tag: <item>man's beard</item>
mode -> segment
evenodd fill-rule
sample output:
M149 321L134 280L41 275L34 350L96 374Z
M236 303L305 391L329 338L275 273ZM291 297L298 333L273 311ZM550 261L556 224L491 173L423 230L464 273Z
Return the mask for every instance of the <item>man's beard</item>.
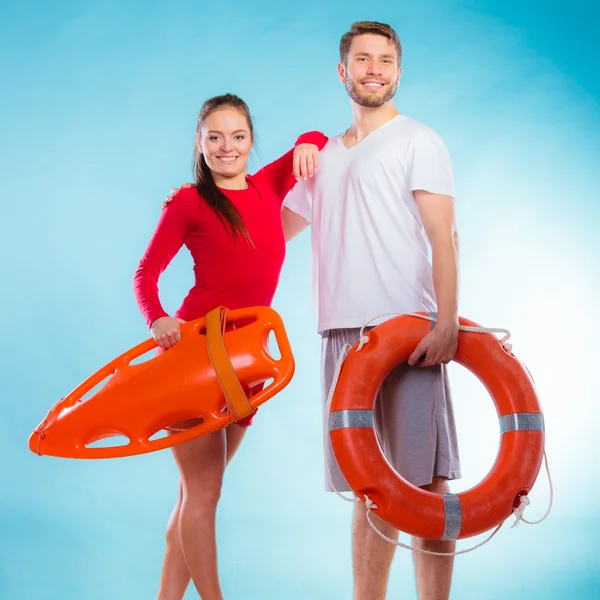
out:
M360 106L368 108L379 108L391 100L394 96L397 90L397 86L388 84L383 95L368 93L370 92L364 92L359 88L360 84L356 84L353 80L348 77L346 80L346 88L350 98Z

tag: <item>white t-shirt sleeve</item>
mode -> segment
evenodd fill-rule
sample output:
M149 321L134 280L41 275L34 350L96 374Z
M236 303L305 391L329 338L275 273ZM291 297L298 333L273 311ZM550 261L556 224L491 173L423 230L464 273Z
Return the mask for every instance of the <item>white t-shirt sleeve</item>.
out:
M413 142L408 171L408 180L411 192L418 190L423 190L431 193L455 197L453 169L449 153L440 136L428 128L418 133Z
M287 208L300 216L310 223L312 220L312 204L310 190L305 181L297 182L284 199L283 206Z

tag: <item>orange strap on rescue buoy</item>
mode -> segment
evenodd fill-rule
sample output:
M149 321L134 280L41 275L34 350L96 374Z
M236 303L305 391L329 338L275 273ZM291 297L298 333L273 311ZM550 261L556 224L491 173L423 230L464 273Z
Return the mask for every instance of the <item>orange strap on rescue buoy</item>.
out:
M132 348L100 369L52 407L42 422L29 438L29 449L36 454L68 458L117 458L161 450L223 428L235 421L249 410L253 411L284 388L292 379L295 367L293 356L282 318L270 307L250 307L236 310L218 309L208 316L181 325L181 340L167 351L141 362L136 361L156 348L156 341L150 339ZM187 419L200 423L189 429L158 438L158 432ZM127 444L102 447L94 446L95 442L116 436L127 438ZM269 353L269 336L273 332L281 357L277 360ZM262 383L269 383L244 402L239 391L249 390ZM236 323L235 329L226 325Z
M374 408L380 386L393 368L406 360L431 327L429 322L416 316L405 315L385 321L366 334L368 341L355 344L344 361L331 403L329 415L329 435L338 464L346 480L359 499L368 504L379 517L397 529L420 538L435 540L454 540L471 537L490 530L504 521L534 485L542 463L544 448L544 419L532 379L523 364L490 333L459 332L458 347L454 360L474 373L492 396L500 422L500 448L494 465L484 480L474 487L458 494L435 494L411 485L392 468L381 449L374 426ZM460 318L460 326L480 328L475 322Z
M206 341L208 354L230 410L236 421L250 415L254 410L250 404L231 363L224 344L226 317L228 310L224 307L218 307L206 315Z

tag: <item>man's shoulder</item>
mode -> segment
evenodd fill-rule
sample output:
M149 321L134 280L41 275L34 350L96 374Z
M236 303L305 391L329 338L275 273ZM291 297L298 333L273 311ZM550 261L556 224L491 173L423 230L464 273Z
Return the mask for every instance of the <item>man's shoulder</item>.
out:
M441 139L440 135L430 126L403 114L398 116L398 127L403 131L403 135L414 139L423 138L432 138Z
M321 152L327 151L331 151L340 147L338 142L343 136L345 132L341 132L337 134L330 137L324 146L321 150Z

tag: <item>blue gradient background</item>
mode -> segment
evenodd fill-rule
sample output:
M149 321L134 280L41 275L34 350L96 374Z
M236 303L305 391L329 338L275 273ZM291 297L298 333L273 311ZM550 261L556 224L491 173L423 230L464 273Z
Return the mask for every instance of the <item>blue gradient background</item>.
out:
M133 272L160 213L160 203L171 186L189 180L195 118L203 99L229 90L247 99L255 118L260 150L250 165L253 171L288 149L300 132L318 128L332 136L348 126L351 116L346 95L336 76L338 40L354 20L371 19L392 23L404 43L404 73L396 104L401 111L435 128L444 138L454 159L462 249L461 314L486 325L511 328L515 351L534 373L547 417L547 451L556 488L552 516L540 526L505 527L489 545L457 559L452 598L486 600L516 597L547 600L600 598L598 483L598 349L600 289L598 283L600 156L600 54L595 39L600 12L596 2L454 2L386 3L370 10L355 0L285 4L271 1L214 3L152 1L48 2L27 0L2 4L0 11L0 139L2 374L0 431L0 597L6 600L155 598L164 547L164 527L176 497L177 470L168 451L123 460L86 462L35 457L27 448L27 437L53 403L103 364L148 335L130 290ZM350 506L322 490L318 335L310 297L309 236L305 233L291 244L274 306L285 318L297 359L297 375L289 389L263 407L227 474L218 520L220 568L226 598L303 599L351 598ZM459 366L451 369L465 477L452 490L463 490L481 479L494 461L498 437L496 416L482 386ZM192 282L191 259L181 252L160 282L165 307L173 311ZM393 566L390 598L415 598L411 556L399 549ZM543 472L531 496L530 519L541 517L547 507L548 487Z

